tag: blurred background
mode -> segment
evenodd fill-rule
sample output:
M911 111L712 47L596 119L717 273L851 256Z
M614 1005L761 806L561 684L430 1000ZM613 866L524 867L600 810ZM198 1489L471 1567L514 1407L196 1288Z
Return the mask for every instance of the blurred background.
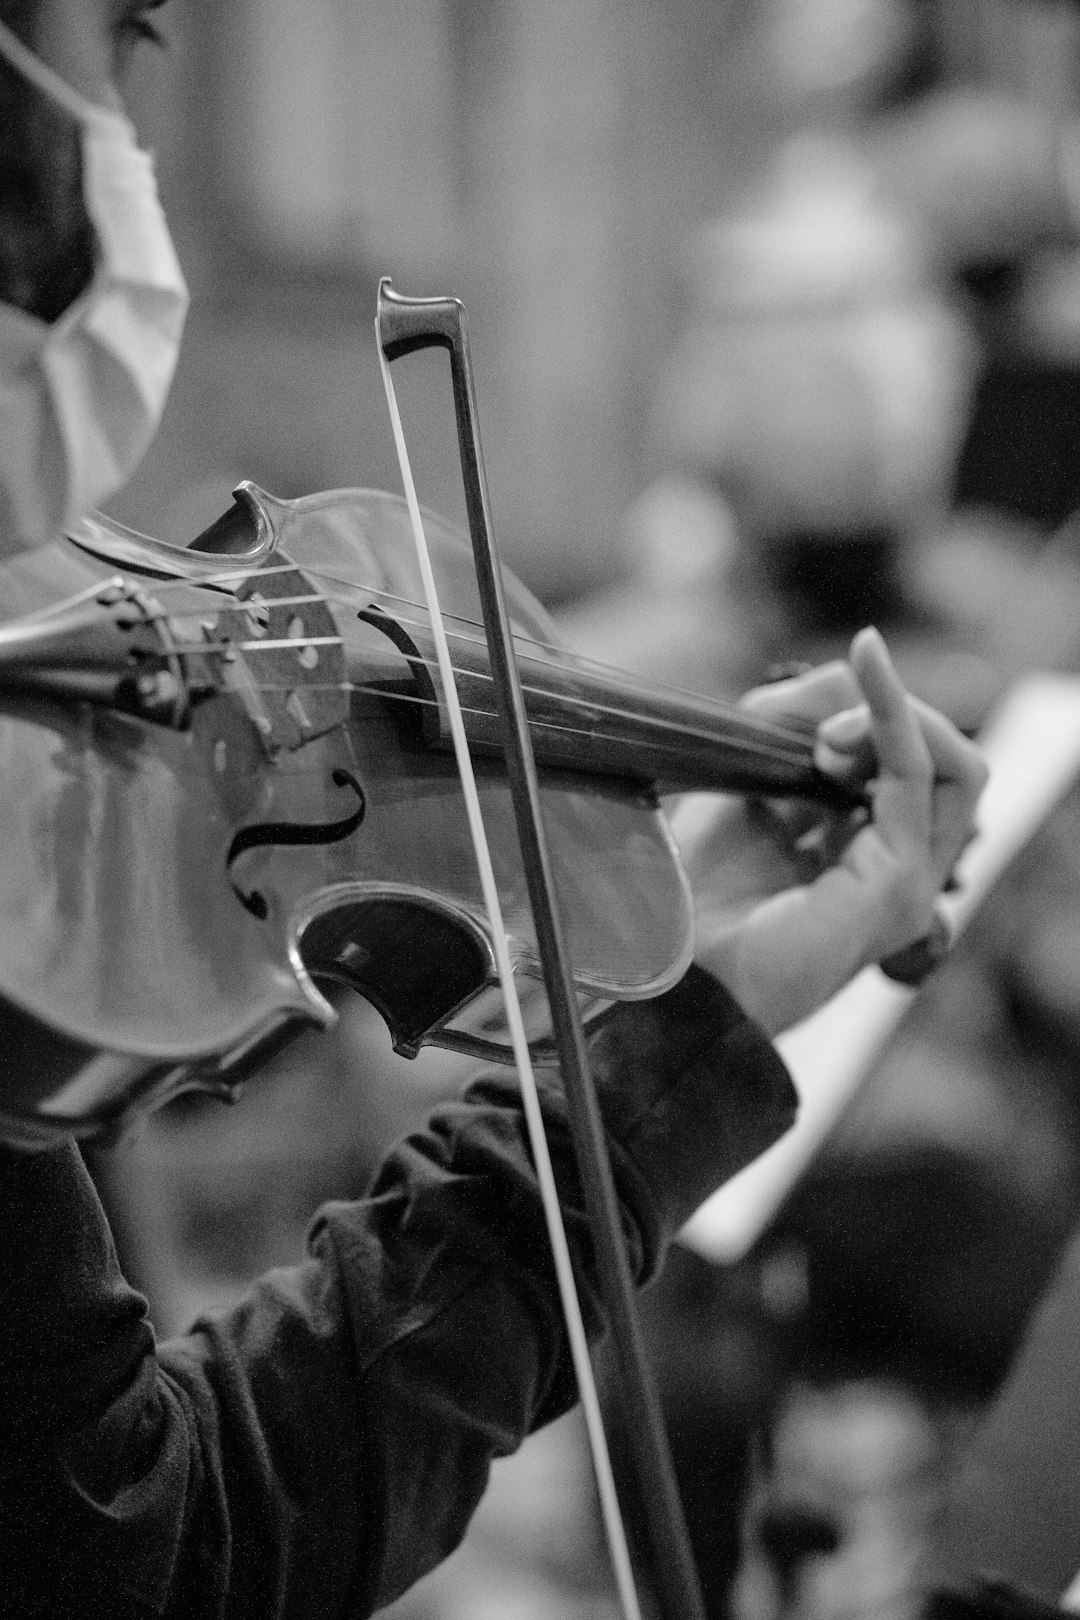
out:
M222 511L241 477L286 497L349 484L399 488L371 330L380 275L408 294L453 293L466 302L496 529L505 558L559 618L571 646L654 679L732 696L782 663L835 655L866 621L886 629L910 685L973 732L1025 671L1080 669L1080 11L1055 0L257 0L175 0L164 15L168 54L142 61L129 99L143 138L157 150L163 194L194 298L180 370L160 440L114 511L138 529L185 544ZM925 1581L988 1568L1056 1597L1080 1567L1080 1248L1080 794L1069 793L1015 863L855 1096L816 1162L745 1256L723 1262L682 1249L646 1303L647 1322L711 1616L909 1616ZM232 1110L183 1101L95 1164L131 1274L164 1334L236 1295L259 1269L295 1258L317 1202L359 1194L382 1147L465 1081L469 1066L438 1054L397 1061L374 1013L344 1002L338 1030L290 1049ZM615 1614L577 1422L571 1417L500 1465L466 1548L395 1610L400 1620L583 1619ZM455 518L462 512L448 381L437 360L402 361L398 381L423 501Z

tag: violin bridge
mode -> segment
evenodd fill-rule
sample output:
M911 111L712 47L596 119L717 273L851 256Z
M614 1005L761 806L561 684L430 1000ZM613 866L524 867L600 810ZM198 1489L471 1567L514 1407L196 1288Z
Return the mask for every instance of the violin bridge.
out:
M212 629L226 660L227 683L244 704L270 757L295 750L342 724L348 716L344 649L331 609L315 585L279 552L274 553L274 567L252 575L239 595L238 608L219 615Z

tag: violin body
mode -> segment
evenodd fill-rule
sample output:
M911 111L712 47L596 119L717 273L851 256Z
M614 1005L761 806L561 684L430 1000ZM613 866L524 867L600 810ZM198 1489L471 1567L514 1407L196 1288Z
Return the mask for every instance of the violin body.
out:
M453 758L438 742L442 727L426 661L417 654L419 585L403 502L375 491L336 492L285 503L243 485L232 513L189 550L146 539L98 517L82 521L71 538L9 564L0 579L6 616L47 641L57 603L124 582L161 604L174 646L205 644L220 667L179 727L101 700L74 701L50 654L57 695L39 678L0 679L0 778L5 836L0 846L0 1039L25 1093L4 1092L5 1125L31 1138L110 1127L189 1088L229 1091L266 1052L307 1022L329 1024L335 1016L319 985L347 983L382 1011L396 1049L410 1055L429 1043L506 1057L502 1008L477 870ZM654 790L631 776L569 770L561 757L542 771L543 805L575 980L586 1008L660 993L683 975L692 954L691 897ZM478 736L480 790L517 974L537 988L529 998L537 1054L546 1052L546 1007L507 779ZM446 611L469 628L467 655L475 661L479 613L469 544L434 517L426 523ZM510 582L513 625L557 669L554 627L522 586Z
M395 1050L412 1057L427 1043L504 1061L512 1060L493 943L435 664L405 502L379 491L336 491L283 502L246 483L229 511L188 549L147 538L99 516L83 519L66 539L0 569L0 920L0 1041L8 1058L0 1128L33 1143L64 1133L110 1131L187 1089L232 1092L246 1074L303 1025L334 1022L327 984L352 987L383 1013ZM587 1022L621 1000L654 997L680 980L693 956L693 902L659 794L696 788L795 796L852 809L852 795L813 767L812 740L685 695L656 693L562 651L551 619L518 581L507 577L507 603L520 662L549 850L575 991ZM509 946L534 1057L552 1061L554 1044L468 541L432 515L424 521L447 626Z

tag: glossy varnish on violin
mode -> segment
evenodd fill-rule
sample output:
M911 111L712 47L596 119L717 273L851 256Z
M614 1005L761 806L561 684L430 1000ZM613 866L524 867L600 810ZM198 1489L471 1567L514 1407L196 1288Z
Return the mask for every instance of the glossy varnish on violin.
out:
M410 1054L426 1042L497 1052L504 1044L488 929L456 768L450 755L403 502L375 491L339 491L285 503L243 485L234 508L189 551L146 539L105 520L85 520L70 540L7 565L0 580L0 772L4 833L0 849L0 1031L13 1073L33 1077L12 1108L40 1135L51 1121L89 1128L188 1085L227 1086L270 1044L303 1022L334 1017L315 981L338 980L359 989L383 1011L397 1049ZM552 623L522 587L509 582L550 844L576 985L589 1003L656 995L679 979L692 955L691 897L657 799L658 788L755 788L830 796L804 742L737 720L715 705L648 693L557 651ZM494 712L469 547L447 524L427 520L453 646L514 962L527 979L538 974L537 952Z

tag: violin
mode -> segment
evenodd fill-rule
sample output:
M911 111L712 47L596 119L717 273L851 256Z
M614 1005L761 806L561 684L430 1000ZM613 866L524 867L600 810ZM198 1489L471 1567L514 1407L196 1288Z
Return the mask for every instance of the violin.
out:
M245 482L229 511L186 549L144 536L99 515L83 519L62 542L9 563L0 574L0 598L11 616L0 628L0 777L5 835L0 851L0 1036L21 1089L4 1091L4 1130L32 1139L109 1130L191 1088L232 1096L241 1080L295 1031L336 1017L322 987L345 984L375 1004L399 1053L412 1057L427 1043L504 1062L511 1058L485 914L403 500L376 490L344 490L282 501ZM721 703L650 687L565 651L551 619L520 582L507 576L508 599L573 979L588 1024L621 1000L656 996L682 978L693 953L692 900L659 796L693 789L802 798L849 811L861 801L813 764L813 738ZM425 520L516 973L525 987L534 1057L552 1058L536 936L513 818L470 545L452 526L428 513Z

